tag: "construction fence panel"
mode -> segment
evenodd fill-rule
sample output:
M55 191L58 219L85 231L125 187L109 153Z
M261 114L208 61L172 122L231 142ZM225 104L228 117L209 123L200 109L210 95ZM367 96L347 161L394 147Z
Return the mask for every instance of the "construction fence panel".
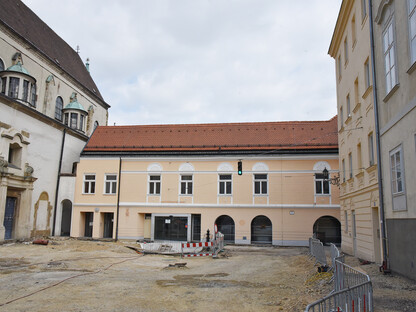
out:
M318 239L314 239L314 237L311 242L311 247L312 251L311 253L315 258L317 263L319 262L321 265L326 266L327 264L326 256L323 244Z

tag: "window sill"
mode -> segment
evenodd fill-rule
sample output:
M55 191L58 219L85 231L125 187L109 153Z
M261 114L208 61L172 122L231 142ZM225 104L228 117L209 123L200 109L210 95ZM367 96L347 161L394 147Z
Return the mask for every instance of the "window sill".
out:
M147 194L148 197L160 197L160 194Z
M351 122L352 118L351 114L350 113L345 121L346 126L347 125Z
M329 197L332 195L330 194L315 194L315 196L320 197Z
M367 21L368 17L368 14L366 14L362 20L362 26L361 24L362 28L362 30L364 26L366 21Z
M416 69L416 60L410 67L407 71L407 72L409 75L413 73Z
M255 197L268 197L268 194L254 194Z
M367 172L368 173L375 171L377 169L377 165L375 164L374 164L370 166L365 169Z
M115 193L103 193L104 196L114 196L117 194Z
M367 87L369 88L367 88L362 96L363 99L366 99L368 95L372 92L373 88L373 86L371 85L369 86Z
M359 102L357 103L356 103L355 107L353 109L353 113L357 113L357 112L361 106L361 103Z
M344 126L343 126L339 129L339 133L342 133L344 130Z
M193 194L179 194L180 197L193 197Z
M358 169L360 170L355 176L356 178L360 178L364 176L364 171L362 169Z
M95 195L95 193L82 193L82 195Z
M223 197L232 197L232 194L218 194L218 196Z
M389 92L383 100L384 103L385 101L385 103L394 95L395 91L399 88L400 84L396 84Z

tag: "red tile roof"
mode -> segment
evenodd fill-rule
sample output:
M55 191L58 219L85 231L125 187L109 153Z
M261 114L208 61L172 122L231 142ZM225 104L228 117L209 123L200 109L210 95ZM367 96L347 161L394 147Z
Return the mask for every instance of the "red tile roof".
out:
M0 0L0 25L6 27L37 50L48 58L52 62L61 68L85 87L101 101L104 106L109 106L105 102L96 85L86 68L77 52L71 47L20 0Z
M125 126L101 126L97 127L84 149L84 152L169 152L176 151L180 152L213 151L240 151L263 150L295 150L338 149L337 115L328 121L301 121L279 122L235 123L209 124L147 125Z

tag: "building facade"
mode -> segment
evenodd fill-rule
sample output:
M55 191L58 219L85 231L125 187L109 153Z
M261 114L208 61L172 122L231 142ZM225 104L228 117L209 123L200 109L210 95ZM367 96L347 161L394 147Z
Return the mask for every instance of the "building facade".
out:
M75 200L71 236L81 237L159 240L200 241L208 229L213 233L215 224L228 242L244 244L257 243L280 245L308 245L308 240L315 232L323 241L340 243L340 234L338 188L323 177L322 172L326 167L332 178L338 174L337 118L328 121L318 122L288 122L221 124L133 126L98 127L84 149L77 170Z
M378 178L377 166L375 116L374 109L371 53L369 8L366 0L343 0L328 53L335 59L338 115L339 151L339 161L341 181L340 194L342 241L341 247L344 252L366 260L381 263L382 259L382 246L380 236L380 216Z
M7 239L18 239L42 235L69 235L75 178L75 165L79 160L79 155L96 125L106 125L109 105L104 101L88 71L77 53L25 5L20 1L5 0L0 2L0 241Z
M413 245L416 235L416 190L415 186L416 168L416 0L394 1L372 0L373 15L375 66L377 85L377 97L379 112L381 165L388 248L388 256L390 269L416 280L416 250Z

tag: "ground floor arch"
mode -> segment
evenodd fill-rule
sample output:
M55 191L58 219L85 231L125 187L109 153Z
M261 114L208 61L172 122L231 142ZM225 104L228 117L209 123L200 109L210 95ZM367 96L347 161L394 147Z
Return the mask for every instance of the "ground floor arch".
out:
M315 237L319 239L322 243L327 244L333 243L340 246L341 242L341 222L334 217L330 216L323 216L316 220L313 226L313 233Z
M272 224L271 220L267 217L263 215L259 215L254 218L253 219L251 223L251 243L256 244L272 244Z
M224 234L224 241L227 243L235 243L235 225L234 221L230 216L226 215L222 215L216 219L215 224L217 225L218 231Z
M63 199L61 206L62 206L61 225L61 236L70 236L71 223L72 213L72 202L69 200L65 199L64 201Z

